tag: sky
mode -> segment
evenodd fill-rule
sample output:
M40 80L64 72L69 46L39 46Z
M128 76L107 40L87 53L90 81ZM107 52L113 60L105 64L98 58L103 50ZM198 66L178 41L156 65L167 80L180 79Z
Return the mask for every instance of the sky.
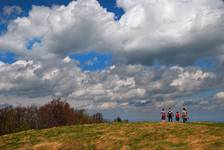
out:
M224 111L224 34L224 2L220 0L169 0L77 0L73 1L67 0L23 0L19 1L13 0L0 0L0 105L26 106L32 104L41 105L55 98L60 97L67 100L72 106L78 109L86 109L89 113L102 112L105 118L112 119L118 116L133 121L158 121L160 117L160 112L162 108L168 109L170 107L175 111L180 111L184 106L189 110L191 121L224 121L223 115Z

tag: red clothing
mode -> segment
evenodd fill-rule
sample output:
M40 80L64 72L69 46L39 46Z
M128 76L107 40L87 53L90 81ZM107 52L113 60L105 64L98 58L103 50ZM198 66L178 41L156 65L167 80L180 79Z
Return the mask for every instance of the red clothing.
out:
M180 118L180 114L178 113L176 113L176 118Z
M165 111L161 111L161 116L162 114L161 118L162 120L166 120L166 112Z

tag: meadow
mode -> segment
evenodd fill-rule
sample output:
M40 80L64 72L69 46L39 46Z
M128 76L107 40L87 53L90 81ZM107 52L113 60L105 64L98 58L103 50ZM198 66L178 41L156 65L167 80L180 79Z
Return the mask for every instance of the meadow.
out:
M142 150L159 150L163 149L168 150L170 149L175 150L190 150L188 149L197 150L220 150L224 149L224 123L211 123L207 122L187 123L186 124L180 123L171 123L149 122L137 122L133 123L103 123L97 124L77 125L57 127L24 131L16 133L0 136L0 150L24 149L45 150L83 150L133 150Z

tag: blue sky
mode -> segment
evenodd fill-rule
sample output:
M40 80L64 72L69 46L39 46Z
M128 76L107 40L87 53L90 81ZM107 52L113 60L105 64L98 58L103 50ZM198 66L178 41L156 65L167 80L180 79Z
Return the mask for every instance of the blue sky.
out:
M10 64L16 61L17 56L13 53L9 52L1 52L0 50L0 60L6 63L10 63Z
M80 63L80 65L79 66L83 69L81 70L87 71L85 70L89 71L93 71L102 70L106 68L111 65L111 59L112 55L109 53L98 53L95 51L91 51L83 54L76 53L78 54L71 54L70 56L71 58L79 61Z

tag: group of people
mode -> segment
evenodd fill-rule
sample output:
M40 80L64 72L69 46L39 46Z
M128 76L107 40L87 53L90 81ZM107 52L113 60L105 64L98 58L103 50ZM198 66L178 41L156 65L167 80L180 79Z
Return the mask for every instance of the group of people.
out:
M164 123L166 120L166 118L168 118L168 122L173 122L174 114L172 110L171 109L170 107L167 112L166 112L164 108L163 108L161 112L161 118ZM186 108L183 108L182 111L182 113L180 113L177 111L175 115L175 118L176 122L179 122L181 117L183 122L183 123L187 122L189 118L188 116L188 112Z

